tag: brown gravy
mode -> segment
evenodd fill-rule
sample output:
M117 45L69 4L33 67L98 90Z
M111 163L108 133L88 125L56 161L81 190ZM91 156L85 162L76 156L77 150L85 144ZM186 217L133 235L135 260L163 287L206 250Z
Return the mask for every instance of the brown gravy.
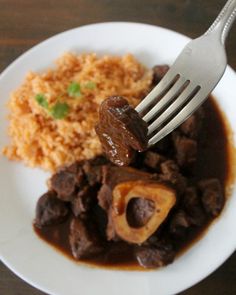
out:
M226 126L224 122L223 117L215 101L214 101L212 97L205 102L205 109L206 117L204 120L204 125L202 129L201 138L199 142L199 157L194 169L192 181L194 183L203 178L209 178L214 177L219 179L223 187L226 188L227 180L229 176L229 158ZM107 245L107 251L93 259L83 259L79 261L92 265L111 268L134 269L144 270L138 264L133 253L134 246L128 244L123 242L109 242ZM64 223L44 227L40 229L34 226L34 229L38 236L72 259L74 259L71 253L68 238L70 219L69 217ZM203 235L209 224L205 224L202 228L197 230L192 233L187 242L182 245L178 245L179 250L178 253L180 254ZM95 213L99 215L99 210Z

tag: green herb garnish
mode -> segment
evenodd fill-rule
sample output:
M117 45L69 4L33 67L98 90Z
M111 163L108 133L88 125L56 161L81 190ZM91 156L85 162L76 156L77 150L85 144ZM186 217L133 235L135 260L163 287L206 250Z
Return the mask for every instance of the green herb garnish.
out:
M81 89L80 84L76 82L72 82L69 86L67 90L67 91L69 95L69 96L73 97L77 97L81 96Z
M44 108L48 109L48 103L44 94L37 94L35 97L35 99L39 105L43 107Z
M84 86L85 88L90 89L92 90L96 88L96 83L92 81L88 81Z
M66 103L62 103L58 102L50 109L50 113L54 119L64 119L67 115L69 111L69 105Z

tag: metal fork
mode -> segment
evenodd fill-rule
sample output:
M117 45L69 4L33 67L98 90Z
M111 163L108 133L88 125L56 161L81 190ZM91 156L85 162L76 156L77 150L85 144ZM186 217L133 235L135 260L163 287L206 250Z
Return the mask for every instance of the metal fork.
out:
M236 0L228 0L224 7L214 22L205 34L187 44L164 77L160 82L144 99L135 109L148 124L149 146L153 145L171 132L187 119L203 103L222 77L225 71L227 63L227 59L224 44L230 29L236 17Z

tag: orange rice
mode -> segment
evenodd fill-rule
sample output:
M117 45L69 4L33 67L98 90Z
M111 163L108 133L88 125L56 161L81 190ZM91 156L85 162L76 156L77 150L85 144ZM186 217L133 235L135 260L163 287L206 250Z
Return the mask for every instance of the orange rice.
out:
M9 111L9 126L8 131L10 138L10 144L4 148L3 153L11 160L23 161L27 165L31 167L40 167L45 170L54 171L61 165L69 164L77 160L89 159L101 153L101 146L94 130L98 117L98 111L100 103L109 96L114 95L121 95L127 98L131 105L136 106L142 97L147 93L150 88L152 77L152 73L143 66L130 54L121 57L115 56L109 56L97 57L96 54L89 54L77 55L70 53L66 53L56 61L56 67L43 73L36 73L30 72L26 77L24 82L17 90L13 92L8 103ZM54 105L58 102L65 103L69 106L69 111L66 117L62 119L57 119L53 118L48 110L40 105L35 99L37 94L43 94L47 101L49 107ZM72 82L79 83L81 90L81 95L78 97L71 97L68 93L68 87ZM91 83L94 87L86 88L87 83Z

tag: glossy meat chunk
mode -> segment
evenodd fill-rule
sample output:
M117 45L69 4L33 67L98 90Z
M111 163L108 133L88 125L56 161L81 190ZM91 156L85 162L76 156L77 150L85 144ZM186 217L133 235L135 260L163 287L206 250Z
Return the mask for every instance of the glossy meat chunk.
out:
M58 199L55 193L51 191L48 191L48 192L42 195L39 199L36 206L36 213L35 224L39 227L62 222L66 217L67 216L69 211L66 203L65 203Z
M91 187L87 185L80 189L79 191L76 196L75 196L71 202L71 207L74 215L77 216L81 215L83 213L87 212L90 208L92 204L93 199L96 198L96 191Z
M176 151L176 159L178 164L182 167L192 167L192 165L196 162L197 154L197 144L196 140L191 139L183 136L176 135L175 137L174 135L174 144Z
M87 183L88 181L89 186L93 186L97 184L101 183L102 171L102 166L108 163L107 159L101 156L99 157L97 157L88 161L85 161L83 165L82 166L83 171L86 177Z
M93 255L97 254L103 250L103 249L99 240L89 228L85 223L85 222L77 218L74 218L71 222L70 227L70 231L69 240L73 256L77 259L90 257Z
M172 160L166 160L168 161L164 161L160 166L162 174L160 175L160 179L165 182L167 182L173 185L173 186L180 195L183 194L186 188L186 178L179 172L179 168L177 164Z
M76 179L75 174L68 172L64 170L62 170L52 176L50 183L51 189L55 191L60 199L64 201L70 201L72 198L75 191L76 185Z
M164 242L159 242L156 246L148 247L141 247L137 248L136 253L136 257L140 265L144 267L145 268L154 268L169 264L173 262L176 253L175 252L172 245L170 243Z
M155 171L159 171L160 167L160 164L166 159L162 155L156 152L151 151L147 151L144 156L144 164L150 168L154 169Z
M202 202L201 204L201 199L195 187L188 187L186 190L182 200L182 205L184 209L188 214L189 215L189 219L192 225L198 226L202 226L206 221L207 220L206 215L203 209Z
M147 147L148 142L147 133L147 124L140 118L138 114L128 103L123 97L118 96L114 96L107 99L101 104L99 114L99 122L95 129L103 147L103 150L110 161L119 166L128 166L132 161L136 151L144 151Z
M206 212L210 215L215 217L219 215L224 205L224 196L219 180L215 179L207 179L199 182L199 187L202 193L202 198L201 196L203 206Z
M192 115L183 123L182 123L178 129L184 135L189 138L193 139L197 139L198 136L201 129L204 117L204 112L203 107L201 107Z
M189 228L191 227L191 222L189 217L186 213L186 212L180 209L171 217L170 222L170 226L169 228L171 236L172 234L175 238L180 239L185 238Z

